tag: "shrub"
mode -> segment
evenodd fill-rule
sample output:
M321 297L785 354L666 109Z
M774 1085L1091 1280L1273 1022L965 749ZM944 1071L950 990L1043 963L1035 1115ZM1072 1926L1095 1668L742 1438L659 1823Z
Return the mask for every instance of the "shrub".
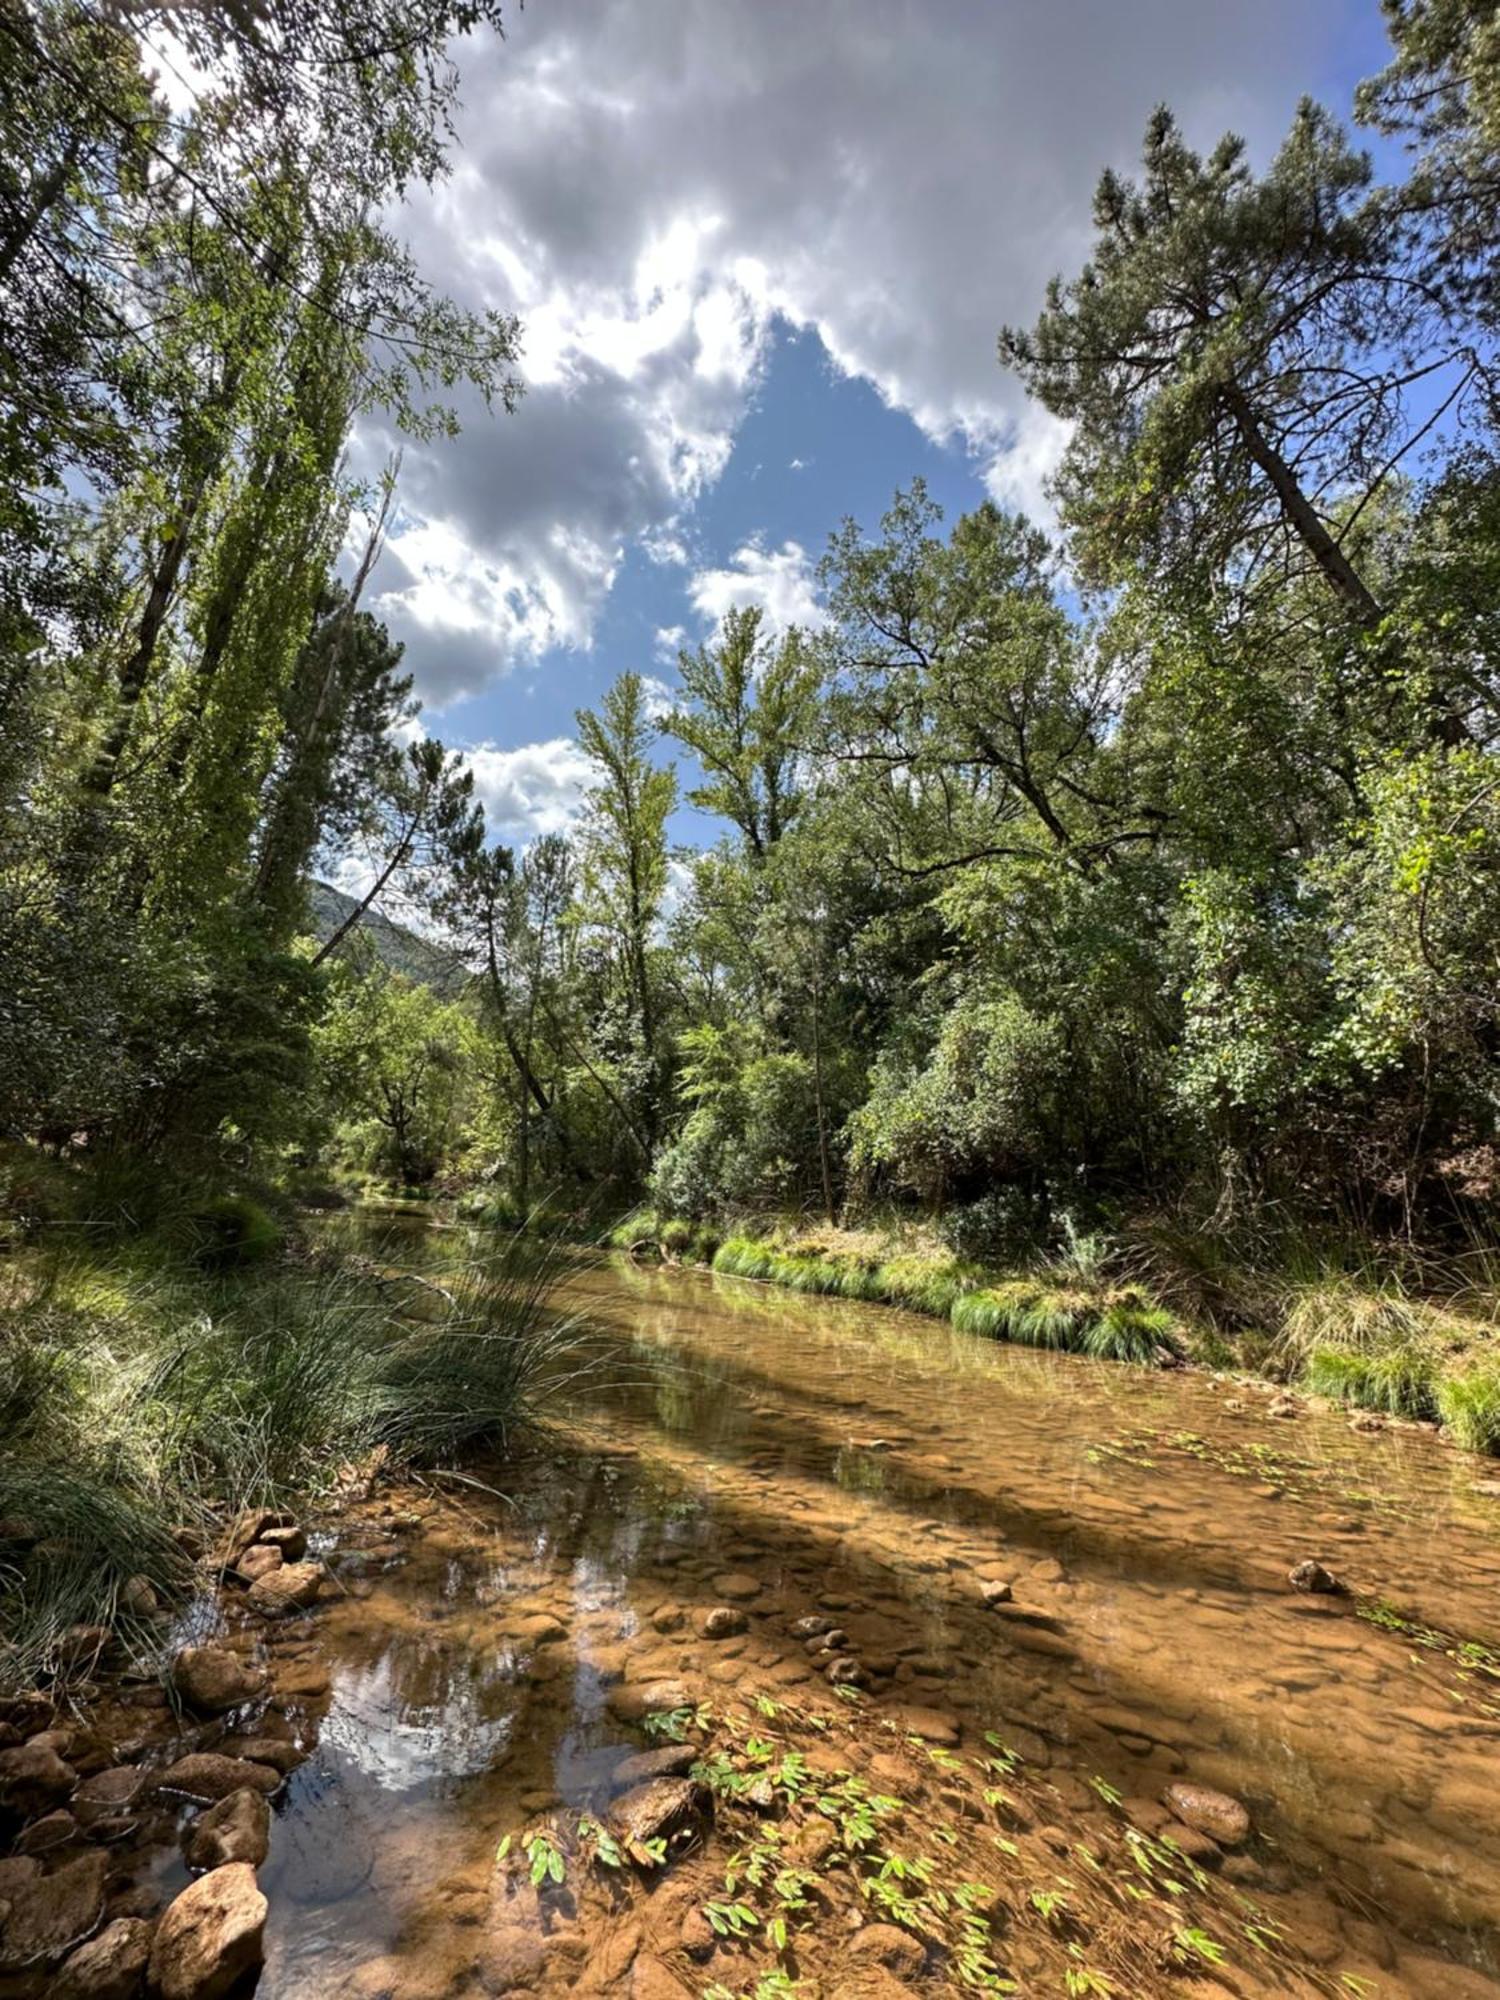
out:
M1439 1415L1458 1443L1468 1450L1500 1456L1500 1363L1488 1362L1439 1380L1436 1394Z
M1045 1205L1034 1193L1015 1183L994 1189L970 1203L953 1206L944 1211L937 1225L943 1243L960 1259L995 1265L1013 1264L1035 1252L1046 1229Z
M221 1269L248 1264L266 1258L279 1247L282 1233L274 1217L261 1204L242 1194L224 1194L198 1205L189 1219L198 1242L197 1256L206 1268Z

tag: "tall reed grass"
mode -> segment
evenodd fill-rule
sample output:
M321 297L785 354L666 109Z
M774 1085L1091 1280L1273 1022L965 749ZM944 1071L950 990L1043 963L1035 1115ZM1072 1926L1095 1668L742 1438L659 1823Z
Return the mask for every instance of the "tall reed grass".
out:
M238 1506L315 1497L344 1465L382 1446L397 1463L430 1467L505 1445L582 1362L579 1326L549 1305L557 1255L544 1243L512 1236L480 1262L416 1286L329 1257L225 1274L182 1263L144 1269L138 1251L54 1260L7 1319L0 1358L0 1624L9 1645L0 1652L0 1680L23 1680L56 1664L67 1627L84 1621L114 1624L131 1637L136 1578L168 1598L188 1580L176 1530L206 1529Z

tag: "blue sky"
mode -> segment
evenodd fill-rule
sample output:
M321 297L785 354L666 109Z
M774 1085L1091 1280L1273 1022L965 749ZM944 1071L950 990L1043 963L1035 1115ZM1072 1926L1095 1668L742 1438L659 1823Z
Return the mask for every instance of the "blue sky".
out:
M1128 169L1152 105L1170 101L1196 145L1236 128L1263 157L1305 91L1346 112L1355 83L1386 59L1377 1L1120 0L769 0L742 10L715 1L530 0L501 45L460 50L465 104L456 174L407 218L426 267L462 300L521 313L528 392L514 417L467 411L459 440L407 449L399 513L372 604L406 643L434 732L471 750L496 831L514 841L571 823L585 779L572 718L627 667L671 683L676 639L696 644L730 602L761 602L774 623L811 612L815 559L844 514L873 526L897 488L919 473L950 517L986 496L1038 508L1059 428L1026 403L994 359L999 324L1033 318L1048 274L1074 269L1087 249L1092 185L1106 162ZM683 841L713 837L703 817L684 811L673 831Z

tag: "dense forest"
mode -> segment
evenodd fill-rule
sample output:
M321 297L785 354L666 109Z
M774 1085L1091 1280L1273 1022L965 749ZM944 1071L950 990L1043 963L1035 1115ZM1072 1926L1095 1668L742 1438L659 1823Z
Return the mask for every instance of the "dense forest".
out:
M489 6L366 7L358 61L326 61L356 30L330 0L287 0L274 47L227 8L187 14L188 48L217 84L175 111L150 82L130 18L46 0L6 11L0 221L4 423L0 635L0 1122L19 1163L71 1158L137 1218L171 1184L243 1194L355 1176L405 1189L484 1190L496 1215L545 1207L607 1220L644 1198L661 1220L716 1227L779 1215L930 1222L957 1257L1008 1266L1096 1230L1170 1241L1211 1292L1215 1259L1342 1243L1487 1267L1495 1212L1500 906L1500 462L1495 458L1500 69L1492 8L1472 0L1391 4L1392 60L1357 99L1381 169L1329 112L1307 102L1264 167L1232 136L1198 155L1165 108L1151 118L1137 172L1099 179L1091 260L1054 281L1032 327L1000 332L998 361L1070 429L1047 527L987 505L948 523L915 481L880 520L836 525L820 567L824 622L779 634L747 607L681 660L669 710L630 672L577 725L595 779L576 830L513 853L489 839L464 759L422 730L401 650L362 605L400 473L354 481L345 452L366 419L425 438L452 426L451 391L475 383L518 426L520 328L436 297L382 215L449 165L449 33L495 21ZM667 828L681 796L721 825L712 847L674 855ZM315 925L310 896L360 858L357 904ZM415 937L404 968L371 947L374 918L397 918Z

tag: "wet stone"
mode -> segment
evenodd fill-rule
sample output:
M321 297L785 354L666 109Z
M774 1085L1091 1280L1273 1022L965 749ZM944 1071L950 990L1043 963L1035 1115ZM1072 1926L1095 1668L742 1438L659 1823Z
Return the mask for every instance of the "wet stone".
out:
M748 1629L748 1619L743 1611L732 1606L725 1605L711 1608L700 1617L698 1628L703 1639L714 1641L730 1638L743 1633Z
M0 1937L0 1969L10 1970L55 1961L91 1935L103 1914L106 1855L93 1848L46 1875L34 1872L5 1894L11 1908Z
M235 1652L218 1645L203 1645L183 1649L172 1661L171 1679L174 1689L189 1706L204 1714L219 1714L249 1702L265 1690L265 1674Z
M316 1603L325 1575L322 1564L314 1562L285 1563L258 1578L249 1588L246 1602L258 1613L268 1618L280 1618L310 1607Z
M17 1853L24 1855L39 1855L51 1852L76 1838L79 1832L78 1822L70 1810L60 1809L28 1824L16 1841Z
M152 1990L163 2000L223 2000L261 1964L267 1903L256 1884L254 1871L247 1863L237 1862L213 1870L186 1887L165 1911L153 1940L148 1975Z
M185 1857L192 1868L207 1871L240 1861L256 1868L266 1859L270 1836L270 1809L263 1795L248 1788L233 1792L205 1811L188 1829L183 1842Z
M157 1775L156 1784L158 1790L209 1803L215 1802L240 1789L250 1789L269 1795L281 1784L281 1775L266 1765L214 1753L193 1753L178 1760Z
M714 1576L713 1587L717 1595L734 1603L746 1602L760 1595L763 1587L758 1579L746 1573L731 1572Z
M52 1747L35 1739L0 1753L0 1803L23 1815L39 1813L66 1800L71 1794L77 1781L77 1773Z
M626 1756L614 1768L611 1774L611 1785L617 1789L624 1789L655 1778L685 1776L702 1752L692 1743L676 1744Z
M140 1991L149 1958L153 1926L141 1918L119 1917L107 1924L99 1934L72 1953L60 1968L51 1989L51 2000L133 2000Z
M1251 1823L1248 1811L1238 1800L1205 1786L1191 1783L1172 1783L1163 1791L1162 1800L1168 1811L1190 1828L1208 1835L1223 1846L1236 1847L1248 1837Z
M674 1836L691 1828L705 1813L709 1799L706 1788L686 1778L656 1778L636 1786L616 1799L610 1810L611 1820L628 1846L644 1855L647 1843L664 1839L670 1841Z

